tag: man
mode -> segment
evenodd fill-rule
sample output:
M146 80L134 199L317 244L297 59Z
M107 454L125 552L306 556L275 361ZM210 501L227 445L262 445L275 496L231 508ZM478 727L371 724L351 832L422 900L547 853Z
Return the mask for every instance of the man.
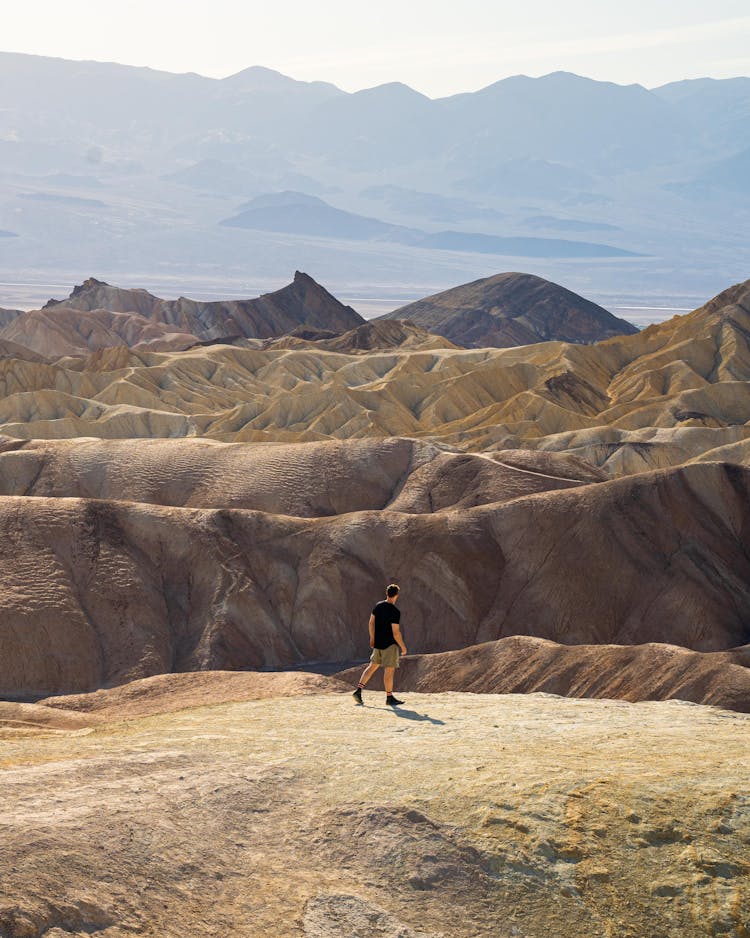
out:
M399 666L400 654L407 655L407 650L400 631L400 611L395 605L400 593L398 585L390 584L386 590L386 599L376 604L369 619L369 630L370 646L373 650L371 656L370 663L365 670L353 695L356 703L363 704L362 690L375 672L381 665L384 669L384 683L386 694L386 706L396 706L404 703L393 696L393 686L395 669Z

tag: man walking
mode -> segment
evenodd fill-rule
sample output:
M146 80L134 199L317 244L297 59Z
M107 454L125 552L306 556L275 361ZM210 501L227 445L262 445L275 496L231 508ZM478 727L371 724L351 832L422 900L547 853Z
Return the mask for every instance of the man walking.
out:
M399 665L400 654L407 655L407 650L400 631L400 611L395 604L399 596L399 587L391 583L386 590L386 599L376 604L369 619L369 630L370 646L373 650L369 664L363 673L353 696L358 705L363 703L362 690L380 665L384 668L384 683L386 694L386 706L396 706L404 703L393 696L394 671Z

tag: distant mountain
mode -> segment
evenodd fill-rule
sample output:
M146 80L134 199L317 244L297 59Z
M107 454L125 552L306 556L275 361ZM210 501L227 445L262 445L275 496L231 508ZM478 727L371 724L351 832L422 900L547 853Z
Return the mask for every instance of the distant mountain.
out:
M509 256L537 258L582 258L635 257L642 255L605 244L550 238L502 236L479 234L456 231L446 231L433 234L425 234L418 242L420 246L434 249Z
M197 340L264 338L283 335L302 325L342 333L365 322L352 308L342 304L307 274L296 272L293 283L279 290L251 300L202 302L188 299L164 300L142 289L122 289L92 278L77 286L66 300L49 300L44 308L14 317L0 332L0 338L15 341L48 357L56 357L121 345L133 346L148 343L153 350L187 348Z
M370 240L376 238L389 238L397 241L398 227L384 222L335 208L319 198L298 192L289 191L260 196L243 206L239 214L221 222L222 225L233 227L353 240Z
M236 164L214 158L207 158L165 176L166 180L196 189L232 195L249 194L258 187L261 180L257 173Z
M702 78L674 82L654 89L653 93L670 105L672 109L694 128L696 135L710 141L714 150L718 148L728 150L750 146L750 77L738 77L727 79Z
M481 204L464 198L410 189L394 185L378 185L366 187L359 195L369 200L381 203L401 215L412 215L443 222L457 222L469 219L484 219L495 222L505 218L504 214Z
M615 231L620 230L618 226L602 222L588 221L580 219L560 218L552 216L543 216L539 215L524 219L524 224L535 229L565 231Z
M223 80L94 62L73 62L0 52L0 134L5 165L22 166L20 158L32 143L38 167L48 166L51 172L80 173L89 161L111 163L114 157L137 158L151 166L156 161L176 172L188 152L196 162L210 157L228 163L243 162L246 170L258 170L258 160L268 169L275 160L313 160L359 173L420 164L448 169L454 178L478 178L502 166L497 185L508 179L515 161L545 161L576 172L614 174L654 165L668 165L696 146L693 115L684 99L673 105L665 88L654 94L637 85L621 86L560 72L536 79L520 76L504 79L476 92L432 100L397 81L350 94L324 82L300 82L267 69L251 68Z
M473 176L462 179L457 183L460 189L503 197L514 196L558 199L575 192L588 189L593 183L592 177L587 173L571 167L539 159L518 158L495 165Z
M687 295L697 302L719 284L741 276L745 245L723 221L729 189L697 177L750 148L750 79L677 83L652 90L597 81L561 72L535 78L515 75L475 92L433 100L396 81L350 94L327 83L297 81L272 70L252 67L223 80L110 64L0 53L0 220L3 278L11 283L19 270L35 270L40 280L58 280L60 270L109 270L108 280L135 282L138 272L158 269L203 291L209 280L241 283L251 252L255 276L277 281L289 267L303 263L349 284L378 283L384 288L435 280L454 283L481 275L483 253L563 259L645 256L635 264L593 264L584 275L600 293L630 294L635 265L639 290ZM333 203L296 211L236 205L260 193L293 190ZM564 218L566 205L583 227L527 223L529 217ZM543 269L553 280L581 274L557 261ZM236 227L275 234L237 237ZM331 244L350 225L349 245ZM686 249L697 260L685 271ZM679 201L665 186L681 186ZM716 252L700 251L703 241L714 245ZM620 228L615 238L604 225Z
M554 72L538 79L520 75L499 81L477 92L458 95L437 102L441 112L441 123L454 140L461 140L461 146L454 156L455 164L465 170L473 167L476 172L491 172L493 167L506 161L542 160L583 171L605 174L663 164L668 153L677 156L680 150L696 144L683 114L674 112L665 101L639 85L622 86L607 82L599 82L566 72Z
M562 287L536 276L520 273L503 273L442 292L400 308L381 318L407 320L462 345L473 347L507 347L554 340L587 344L618 335L636 334L638 330L629 323L615 317L605 309Z
M426 232L418 229L395 225L335 208L319 198L296 192L284 192L260 196L248 203L239 214L221 222L224 226L326 238L360 241L384 241L429 249L528 257L632 257L637 255L632 252L604 244L549 238L536 238L495 235L457 231Z

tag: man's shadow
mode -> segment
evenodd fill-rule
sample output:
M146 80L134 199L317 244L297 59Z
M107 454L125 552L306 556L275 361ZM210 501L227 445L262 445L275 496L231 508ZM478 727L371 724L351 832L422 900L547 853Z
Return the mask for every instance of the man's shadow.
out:
M417 722L428 722L434 725L445 725L445 721L439 719L433 718L426 714L421 714L413 710L407 710L396 707L390 708L397 717Z
M404 709L400 707L388 707L386 709L398 717L416 722L428 722L434 725L446 725L444 721L431 717L426 714L421 714L413 710ZM383 708L368 704L362 704L361 707L364 708L382 710Z

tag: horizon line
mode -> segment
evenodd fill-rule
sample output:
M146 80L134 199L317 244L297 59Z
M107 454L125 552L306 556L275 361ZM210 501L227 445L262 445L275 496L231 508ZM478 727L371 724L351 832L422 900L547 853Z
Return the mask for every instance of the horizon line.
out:
M718 78L708 75L691 78L680 78L660 84L649 86L640 82L620 82L608 79L600 79L561 68L534 75L523 73L508 74L472 90L461 90L433 97L398 79L358 88L354 91L348 91L329 81L315 79L309 80L299 79L270 66L254 64L220 77L215 77L191 70L175 71L148 65L138 65L106 59L74 58L0 49L0 56L15 56L53 61L116 67L138 71L147 71L175 77L196 77L206 81L223 82L253 70L270 73L300 84L323 84L334 88L343 94L350 95L398 84L431 101L437 101L461 95L478 93L505 81L521 78L537 81L556 75L568 75L593 83L614 85L621 88L640 87L651 92L676 83L704 81L723 82L750 79L750 75L739 74L729 77Z

